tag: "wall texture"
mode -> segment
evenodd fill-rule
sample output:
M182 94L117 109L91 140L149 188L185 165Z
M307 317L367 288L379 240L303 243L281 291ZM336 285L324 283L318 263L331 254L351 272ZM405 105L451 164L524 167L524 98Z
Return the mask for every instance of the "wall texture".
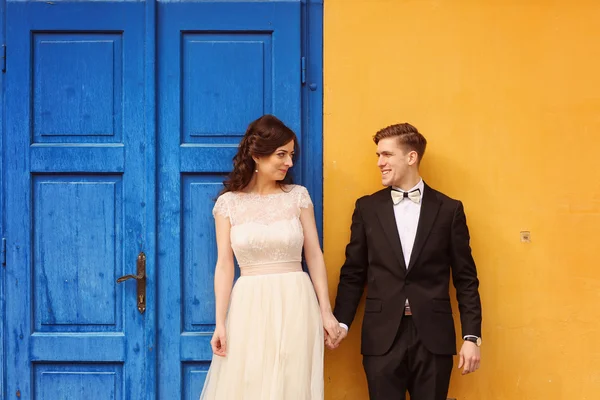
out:
M600 141L600 5L597 1L495 0L481 1L325 0L324 244L333 298L349 234L350 219L355 199L381 188L372 135L383 126L405 121L416 125L430 142L420 171L427 183L464 203L480 278L484 317L482 369L463 378L455 368L449 395L460 400L600 399L600 261L600 169L597 164ZM337 351L326 353L326 399L364 400L368 397L359 348L361 318L357 318L349 337ZM520 231L531 231L531 243L521 243Z

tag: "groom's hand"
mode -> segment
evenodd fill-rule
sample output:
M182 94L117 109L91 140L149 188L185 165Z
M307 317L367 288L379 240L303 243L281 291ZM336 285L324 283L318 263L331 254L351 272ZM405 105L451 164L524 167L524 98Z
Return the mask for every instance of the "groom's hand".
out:
M335 349L340 346L339 345L343 339L345 339L348 333L348 332L344 327L340 327L340 333L335 341L332 341L332 345L330 347L328 344L328 348L333 349Z
M480 353L480 348L476 344L469 341L464 341L463 345L459 353L459 360L458 369L464 368L461 375L466 375L479 369L481 356Z

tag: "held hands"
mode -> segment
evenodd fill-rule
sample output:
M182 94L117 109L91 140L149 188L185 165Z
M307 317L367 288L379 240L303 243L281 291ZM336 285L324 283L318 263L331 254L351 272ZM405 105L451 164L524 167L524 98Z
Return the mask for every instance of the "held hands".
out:
M459 360L458 369L460 369L464 366L462 373L462 375L466 375L479 369L480 363L480 349L475 343L465 340L463 344L459 353Z
M340 342L346 337L347 331L339 325L339 323L330 311L322 313L324 332L325 343L329 349L334 349L338 347Z
M214 332L212 339L210 341L213 353L218 356L225 357L226 355L227 343L226 334L226 330L224 326L217 326Z
M335 349L340 346L341 341L345 339L348 333L348 331L344 328L340 326L339 327L340 333L338 336L337 340L331 340L331 338L327 338L330 340L326 340L326 346L331 350Z
M337 340L340 333L341 329L337 320L333 315L331 311L323 311L322 316L324 332L325 344L329 347Z

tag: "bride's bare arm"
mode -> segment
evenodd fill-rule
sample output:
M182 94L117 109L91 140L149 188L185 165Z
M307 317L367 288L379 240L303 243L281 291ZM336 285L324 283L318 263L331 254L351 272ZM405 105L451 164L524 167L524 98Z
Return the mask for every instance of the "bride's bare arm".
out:
M234 273L234 258L230 240L230 234L231 226L229 218L216 214L215 219L216 236L218 255L215 270L214 283L216 306L216 325L219 327L225 327L226 315L233 283Z
M329 335L335 341L340 331L338 322L333 315L329 297L327 273L324 261L323 253L319 242L315 219L313 205L301 209L300 219L304 234L304 253L310 275L319 303L323 320L324 327Z

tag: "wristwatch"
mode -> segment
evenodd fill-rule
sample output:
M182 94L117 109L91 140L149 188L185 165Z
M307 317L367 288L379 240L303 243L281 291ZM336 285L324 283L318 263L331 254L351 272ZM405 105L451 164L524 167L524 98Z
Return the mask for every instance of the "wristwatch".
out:
M467 336L463 339L474 343L479 347L481 346L482 341L480 337L474 336Z

